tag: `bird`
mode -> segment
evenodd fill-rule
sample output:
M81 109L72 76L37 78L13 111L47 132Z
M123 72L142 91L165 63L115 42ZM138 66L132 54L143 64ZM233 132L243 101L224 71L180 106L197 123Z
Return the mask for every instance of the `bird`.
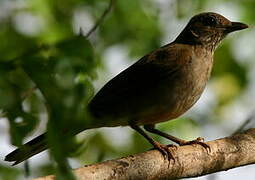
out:
M77 134L84 130L105 127L129 126L140 134L151 144L165 156L172 157L169 147L153 139L148 133L156 134L172 141L181 146L189 144L199 144L208 149L208 144L203 142L203 138L198 138L194 140L190 141L183 140L156 129L156 124L178 118L187 111L197 102L205 88L211 73L214 59L213 55L220 42L230 33L248 28L248 25L240 22L233 22L218 13L210 12L203 12L192 17L185 27L174 41L150 52L126 69L120 73L103 86L88 104L87 109L93 119L84 127L80 127L71 133L73 135ZM5 157L5 161L14 162L15 165L47 149L48 147L45 133L16 149Z

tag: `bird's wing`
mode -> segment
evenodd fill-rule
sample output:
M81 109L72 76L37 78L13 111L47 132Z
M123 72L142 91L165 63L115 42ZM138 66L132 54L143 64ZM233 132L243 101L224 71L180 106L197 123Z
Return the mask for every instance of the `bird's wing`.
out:
M157 93L161 93L162 84L166 78L171 79L177 71L189 61L189 50L181 45L169 44L150 53L142 58L137 62L119 74L107 83L96 95L92 100L89 105L89 109L92 114L93 115L98 118L105 117L120 118L134 116L156 105L158 100ZM166 85L171 87L171 84Z

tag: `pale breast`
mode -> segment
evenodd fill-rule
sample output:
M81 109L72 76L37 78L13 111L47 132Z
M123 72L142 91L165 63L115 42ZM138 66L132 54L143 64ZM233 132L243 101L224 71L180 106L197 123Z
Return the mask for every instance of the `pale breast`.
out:
M213 54L209 51L204 50L199 52L194 48L193 54L190 57L190 61L181 68L179 70L173 78L169 79L169 82L166 80L165 84L169 83L169 91L162 92L162 94L167 93L161 97L163 97L161 107L158 107L156 112L150 115L145 117L141 120L141 124L151 124L165 121L176 118L184 113L194 105L200 97L203 91L210 76L211 71L213 63Z
M182 114L192 107L197 101L200 97L205 88L206 85L210 76L213 64L213 56L211 52L209 51L203 50L203 52L199 51L199 52L195 51L190 62L183 67L182 72L183 76L182 76L179 84L179 88L177 89L176 93L179 99L182 99L176 104L177 108L175 109L177 116L181 115Z

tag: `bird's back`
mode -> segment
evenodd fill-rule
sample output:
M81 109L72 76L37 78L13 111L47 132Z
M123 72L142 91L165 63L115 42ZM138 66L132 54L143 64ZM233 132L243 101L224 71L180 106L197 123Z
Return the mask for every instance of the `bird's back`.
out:
M89 104L89 110L98 122L98 124L103 123L104 126L112 126L127 125L129 120L135 121L139 124L152 124L175 118L187 111L199 98L204 88L210 74L212 65L212 52L205 49L201 50L198 46L193 46L181 44L171 43L156 50L145 56L111 80L99 91Z

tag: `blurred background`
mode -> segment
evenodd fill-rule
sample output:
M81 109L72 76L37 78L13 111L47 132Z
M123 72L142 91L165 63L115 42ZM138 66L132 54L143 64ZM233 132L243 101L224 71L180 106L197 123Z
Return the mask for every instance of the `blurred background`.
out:
M87 164L103 161L145 151L151 148L146 140L128 127L108 128L89 130L80 134L75 138L65 139L63 144L58 141L64 140L56 134L59 130L86 123L87 119L85 108L90 99L106 82L147 53L174 40L192 16L200 12L211 11L220 13L232 21L239 21L249 24L252 28L229 35L218 48L215 54L215 63L211 78L205 91L196 105L179 119L159 124L159 129L184 139L191 140L201 136L208 140L212 140L233 134L237 130L244 125L243 129L254 127L255 99L255 31L254 27L255 19L255 1L251 0L216 0L212 1L206 0L135 0L129 1L121 0L0 0L0 137L0 178L5 180L24 179L56 173L68 174L66 178L72 179L72 175L68 172L68 167L77 168ZM47 128L49 132L49 142L52 146L51 157L47 151L33 157L24 166L24 163L12 167L10 163L3 161L4 157L17 146L46 131ZM255 165L251 165L193 179L206 180L231 180L244 178L248 180L254 180ZM160 142L170 143L164 139L155 136ZM49 109L53 109L54 115L49 116ZM96 23L98 27L94 28Z

